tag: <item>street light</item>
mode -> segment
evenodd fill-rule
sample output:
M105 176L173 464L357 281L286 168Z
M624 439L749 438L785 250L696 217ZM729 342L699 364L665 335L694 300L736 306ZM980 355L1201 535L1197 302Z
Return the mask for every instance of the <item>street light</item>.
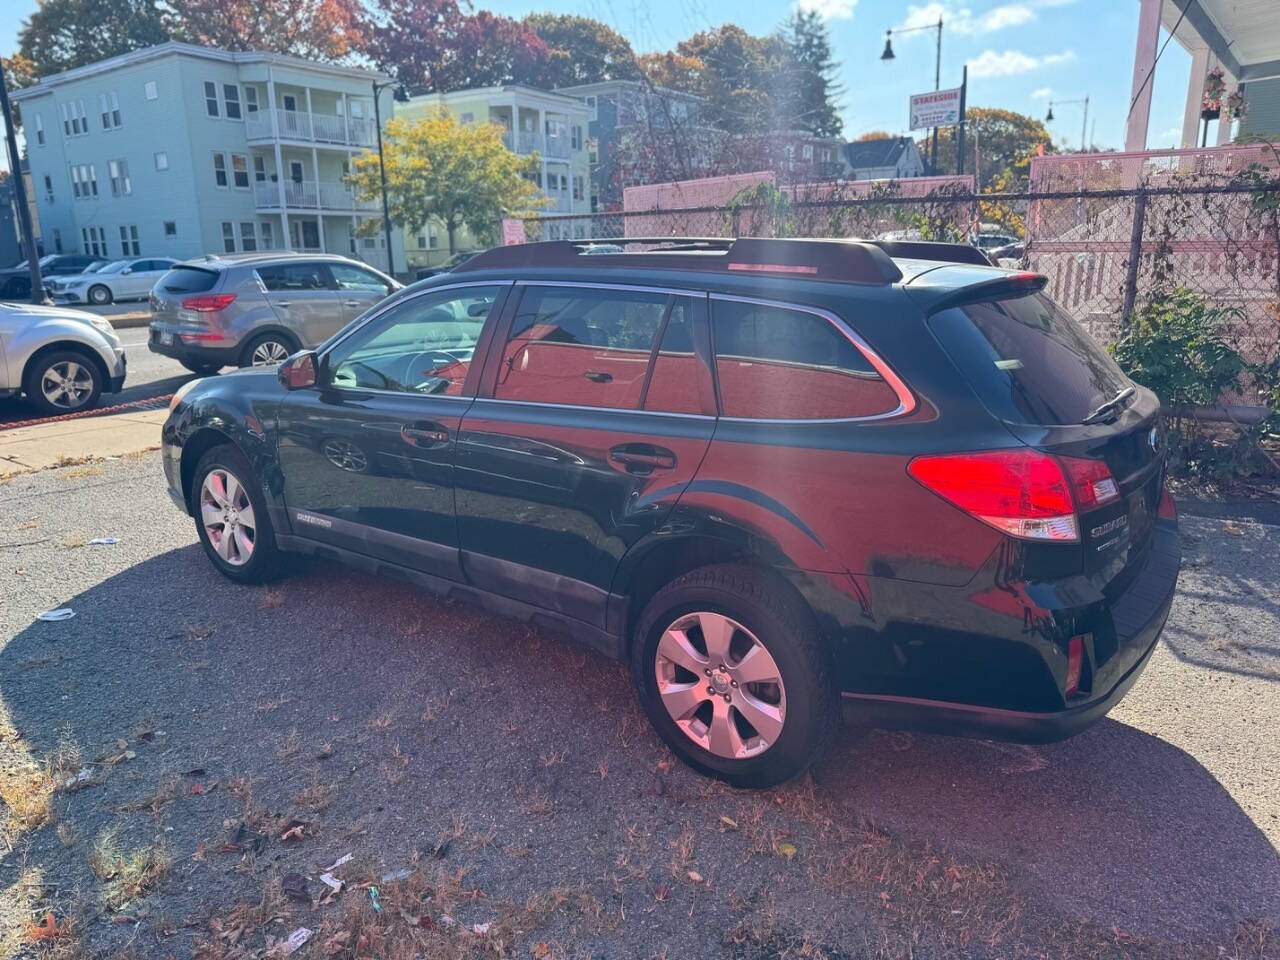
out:
M1083 153L1086 149L1086 135L1088 123L1089 98L1086 94L1085 98L1069 100L1059 100L1055 102L1059 105L1078 105L1083 104L1083 116L1081 138L1081 150ZM1055 101L1049 101L1048 110L1045 119L1045 123L1052 122L1055 118L1053 111L1053 106Z
M393 98L399 102L407 102L409 98L403 84L393 80L381 82L373 81L372 86L374 99L375 119L381 187L381 196L383 212L383 221L388 260L388 273L394 277L394 262L392 242L392 229L390 220L381 130L379 93L383 89L394 87Z
M937 30L935 66L935 91L940 90L940 69L942 32L944 23L941 15L937 23L902 29L897 30L899 34L914 32L922 30ZM885 62L896 59L891 42L894 30L890 29L886 31L886 43L880 59ZM934 127L932 135L931 156L931 165L936 174L937 163L938 127Z

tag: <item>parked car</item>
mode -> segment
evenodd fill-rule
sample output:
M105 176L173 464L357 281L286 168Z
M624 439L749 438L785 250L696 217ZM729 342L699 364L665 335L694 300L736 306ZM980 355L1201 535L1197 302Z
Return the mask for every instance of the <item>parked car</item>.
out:
M64 308L0 302L0 396L25 395L27 401L44 413L57 415L96 407L102 394L119 392L123 387L126 371L126 353L111 323L104 318L85 312Z
M153 352L175 358L191 371L207 376L226 366L276 365L298 349L318 345L402 285L365 264L341 256L275 252L210 256L174 265L156 284L150 295L151 320L148 347Z
M107 263L85 272L51 280L44 285L54 302L61 303L86 303L104 305L117 301L147 299L153 286L178 261L173 258L128 258Z
M162 434L163 468L173 501L192 517L211 564L231 580L254 583L281 575L290 552L326 555L571 633L630 665L640 700L659 734L689 765L738 785L765 786L798 774L824 748L844 711L862 721L1031 741L1065 738L1101 718L1132 686L1154 649L1172 602L1180 561L1175 508L1164 488L1166 442L1155 394L1127 379L1102 348L1043 294L1046 277L975 264L890 256L874 242L747 239L625 242L626 254L584 254L591 242L499 248L391 298L317 348L296 353L280 366L186 384L175 397Z
M995 248L1018 242L1018 237L1001 233L979 233L973 237L973 245L984 251L988 251Z
M419 268L416 273L416 279L421 280L444 273L450 272L478 255L481 251L458 252L442 263L434 267Z
M1025 256L1025 241L1018 241L1006 245L989 249L987 253L996 265L1008 268L1016 268L1020 266Z
M101 258L75 254L50 254L39 259L42 275L42 283L45 278L75 274L79 273ZM8 300L21 300L29 297L31 289L28 261L24 260L14 266L0 271L0 298Z

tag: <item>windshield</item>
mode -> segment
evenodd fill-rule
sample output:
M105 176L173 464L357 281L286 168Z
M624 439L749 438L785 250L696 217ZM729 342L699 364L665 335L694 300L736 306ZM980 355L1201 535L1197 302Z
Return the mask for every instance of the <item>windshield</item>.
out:
M102 260L94 260L84 269L83 273L95 273L100 272L106 267L110 265L112 261Z
M50 264L57 258L58 254L51 254L40 258L38 262L42 267ZM22 265L26 266L26 261L24 261Z
M1132 385L1112 359L1073 319L1042 294L976 303L940 312L929 321L934 334L989 410L1008 423L1059 425L1082 423L1093 411Z

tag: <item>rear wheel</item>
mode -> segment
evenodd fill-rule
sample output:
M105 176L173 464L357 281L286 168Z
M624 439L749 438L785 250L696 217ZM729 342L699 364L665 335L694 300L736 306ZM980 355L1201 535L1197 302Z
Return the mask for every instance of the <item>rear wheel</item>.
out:
M632 652L632 669L640 699L652 723L674 752L697 770L741 787L767 787L803 772L827 744L838 725L839 700L825 649L809 611L786 587L751 567L728 564L702 568L680 577L654 595L641 615Z
M266 502L256 475L248 461L236 447L226 444L209 449L199 460L193 478L191 497L199 537L207 555L219 572L240 583L262 583L278 578L285 570L284 556L277 548Z
M103 378L98 366L88 355L72 350L57 350L39 357L28 369L24 384L24 391L29 402L43 413L54 415L77 412L97 405L103 386Z
M240 358L240 366L257 366L278 364L287 358L298 349L295 343L285 335L277 333L267 333L254 338L247 344Z
M103 305L110 304L113 298L111 290L107 287L101 284L97 284L89 288L86 295L89 302L96 305Z

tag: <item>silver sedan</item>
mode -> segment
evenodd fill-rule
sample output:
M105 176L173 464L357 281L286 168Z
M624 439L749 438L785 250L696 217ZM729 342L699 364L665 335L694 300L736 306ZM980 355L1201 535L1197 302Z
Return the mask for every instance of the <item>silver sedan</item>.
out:
M88 303L100 305L122 300L146 300L156 282L177 262L171 258L131 258L112 262L86 273L50 279L44 287L56 303Z
M102 394L118 392L122 389L126 371L125 351L111 323L104 318L85 312L64 308L0 302L0 397L24 395L31 404L46 414L70 413L96 406Z

